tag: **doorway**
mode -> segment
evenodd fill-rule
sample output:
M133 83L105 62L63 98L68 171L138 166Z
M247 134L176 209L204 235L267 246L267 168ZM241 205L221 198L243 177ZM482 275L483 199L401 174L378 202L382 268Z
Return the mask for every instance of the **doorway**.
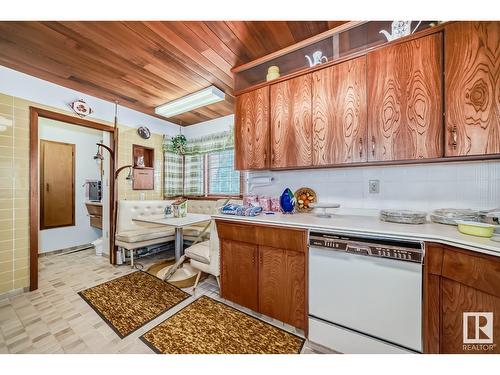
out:
M80 130L84 133L95 133L100 134L99 139L106 139L112 155L106 157L108 164L108 174L107 187L102 189L107 191L107 202L102 209L107 212L106 221L102 224L108 231L109 260L111 264L115 264L114 236L115 181L114 177L115 165L114 155L116 150L118 132L116 128L96 122L34 107L30 107L30 202L29 206L30 218L30 290L38 289L38 255L42 245L45 246L45 237L55 238L60 236L47 236L45 232L53 231L72 230L79 234L83 233L74 224L79 221L79 205L86 206L80 192L85 184L81 184L81 175L75 182L75 176L79 170L78 165L81 160L93 163L92 156L98 148L94 139L86 145L77 146L83 137L76 137L74 141L67 142L62 139L42 139L46 122L59 123L65 128L56 133L60 135L66 131ZM85 218L88 227L91 218L85 211ZM58 168L66 170L63 174ZM79 149L82 157L78 158ZM46 207L51 201L51 208ZM44 234L44 238L40 238L40 234ZM77 207L75 211L75 202Z

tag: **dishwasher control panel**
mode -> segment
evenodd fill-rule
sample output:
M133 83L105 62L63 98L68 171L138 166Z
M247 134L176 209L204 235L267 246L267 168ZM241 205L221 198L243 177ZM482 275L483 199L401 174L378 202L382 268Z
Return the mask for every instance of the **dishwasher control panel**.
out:
M416 242L394 239L361 237L338 234L318 232L311 232L309 238L309 243L310 247L322 248L345 252L360 255L394 259L397 260L422 263L423 257L423 244L420 242Z

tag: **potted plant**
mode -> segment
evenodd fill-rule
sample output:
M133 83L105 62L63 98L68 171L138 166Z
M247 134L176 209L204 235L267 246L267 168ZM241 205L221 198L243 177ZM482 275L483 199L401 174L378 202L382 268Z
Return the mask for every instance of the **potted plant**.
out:
M182 134L175 135L177 136L172 137L172 143L173 149L176 153L180 154L184 154L187 141L186 137Z

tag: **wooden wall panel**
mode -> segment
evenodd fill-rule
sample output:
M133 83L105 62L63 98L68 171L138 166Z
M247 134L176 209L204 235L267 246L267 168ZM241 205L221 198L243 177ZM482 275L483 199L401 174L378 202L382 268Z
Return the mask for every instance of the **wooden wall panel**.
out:
M386 47L368 54L368 144L369 161L383 161L413 159L436 158L443 155L442 144L442 34L432 35Z
M270 120L271 138L271 168L297 167L308 166L312 165L312 130L311 107L311 88L312 78L311 74L307 74L271 86L270 101L270 106L271 116Z
M366 89L366 57L364 56L313 73L312 86L313 134L313 165L327 165L367 161L367 132Z
M458 156L492 154L500 153L500 22L459 22L449 25L445 30L445 77L446 131L445 135L446 143L446 156Z
M264 169L269 168L269 87L264 87L238 96L236 100L235 129L235 167L237 170Z

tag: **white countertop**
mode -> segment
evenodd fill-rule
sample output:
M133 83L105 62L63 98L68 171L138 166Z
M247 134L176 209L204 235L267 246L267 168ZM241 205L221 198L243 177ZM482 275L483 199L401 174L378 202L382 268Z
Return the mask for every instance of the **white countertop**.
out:
M346 214L333 214L331 218L320 218L310 213L300 213L289 215L278 213L272 215L263 214L253 217L226 215L221 214L213 215L213 218L233 221L308 229L313 230L324 230L348 232L353 234L380 235L387 237L393 237L434 242L455 246L490 255L500 256L500 242L495 242L490 239L466 235L459 232L455 226L434 223L420 224L403 224L384 222L379 220L378 216L370 216Z

